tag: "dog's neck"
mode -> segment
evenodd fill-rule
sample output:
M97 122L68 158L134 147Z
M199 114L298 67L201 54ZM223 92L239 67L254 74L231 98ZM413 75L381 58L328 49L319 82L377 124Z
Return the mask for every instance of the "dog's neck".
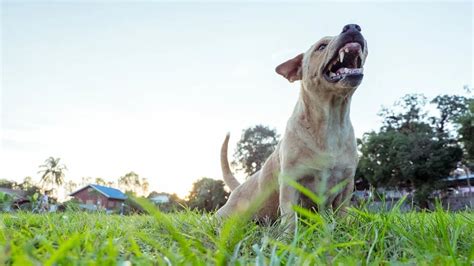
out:
M350 91L343 95L337 94L330 90L325 90L311 91L305 88L302 82L298 103L295 110L297 114L295 117L300 121L297 121L307 129L322 149L332 145L343 145L348 138L353 140L353 129L350 118L350 107L352 95L354 90Z

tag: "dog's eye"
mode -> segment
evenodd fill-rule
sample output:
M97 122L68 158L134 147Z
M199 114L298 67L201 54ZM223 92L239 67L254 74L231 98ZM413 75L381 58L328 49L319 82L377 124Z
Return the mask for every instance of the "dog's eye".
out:
M327 44L320 44L318 48L316 49L319 51L324 50L327 46Z

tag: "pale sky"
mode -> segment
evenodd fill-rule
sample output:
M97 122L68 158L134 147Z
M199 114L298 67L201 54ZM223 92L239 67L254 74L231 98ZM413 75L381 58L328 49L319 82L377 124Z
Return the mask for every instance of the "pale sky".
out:
M175 192L184 197L191 188L192 182L201 177L221 178L219 159L220 146L226 133L231 132L230 156L243 129L260 123L275 128L281 134L298 97L299 83L291 84L274 72L275 66L305 51L323 36L337 35L345 24L358 23L368 43L369 53L364 72L364 80L353 97L351 118L358 138L365 132L378 129L381 121L376 114L383 105L388 106L407 93L424 93L428 98L441 94L464 94L463 85L473 85L473 2L421 2L416 4L404 2L348 2L303 4L287 3L183 3L91 1L2 1L1 9L1 149L0 178L21 181L27 175L39 180L38 167L49 156L59 157L68 168L66 179L78 182L85 176L114 180L132 170L150 181L150 190Z

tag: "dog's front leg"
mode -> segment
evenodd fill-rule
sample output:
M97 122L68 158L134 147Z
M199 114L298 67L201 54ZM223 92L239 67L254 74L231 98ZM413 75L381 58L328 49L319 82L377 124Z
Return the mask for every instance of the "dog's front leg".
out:
M285 229L286 233L292 234L294 230L297 216L294 210L293 211L293 206L298 203L298 191L293 187L285 182L283 174L279 180L280 185L279 194L279 205L281 216L281 224Z
M349 180L347 185L345 186L341 192L335 199L332 203L332 206L334 210L338 210L338 215L342 217L346 216L347 212L347 207L349 206L350 202L354 189L354 179L353 174L349 176L347 180Z

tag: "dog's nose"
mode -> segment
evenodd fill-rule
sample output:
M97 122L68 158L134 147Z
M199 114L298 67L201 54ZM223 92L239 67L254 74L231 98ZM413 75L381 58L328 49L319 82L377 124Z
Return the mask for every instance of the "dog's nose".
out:
M361 32L361 27L359 25L355 24L349 24L345 26L344 25L342 32L343 33L354 31Z

